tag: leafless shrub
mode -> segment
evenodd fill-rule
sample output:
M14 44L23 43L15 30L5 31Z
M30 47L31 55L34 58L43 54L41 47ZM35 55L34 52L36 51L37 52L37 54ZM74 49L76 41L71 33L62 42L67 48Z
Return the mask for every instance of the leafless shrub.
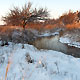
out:
M59 17L60 21L62 21L65 25L68 24L72 24L74 22L75 18L75 14L72 12L70 12L68 13L63 14L60 18Z

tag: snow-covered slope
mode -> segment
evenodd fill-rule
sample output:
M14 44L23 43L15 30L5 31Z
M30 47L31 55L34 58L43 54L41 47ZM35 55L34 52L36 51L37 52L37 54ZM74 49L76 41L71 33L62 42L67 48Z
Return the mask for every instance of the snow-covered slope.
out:
M70 39L72 38L66 37L61 37L60 40L60 42L65 43L66 43L71 46L74 46L80 48L80 42L79 42L72 40Z
M71 56L63 54L63 53L55 51L49 50L38 50L31 45L25 44L25 48L23 50L22 48L22 44L18 44L12 45L12 44L11 42L9 46L0 47L0 80L80 80L80 60L79 58L75 58ZM29 63L28 65L26 54L27 55L28 53L33 61L33 63Z

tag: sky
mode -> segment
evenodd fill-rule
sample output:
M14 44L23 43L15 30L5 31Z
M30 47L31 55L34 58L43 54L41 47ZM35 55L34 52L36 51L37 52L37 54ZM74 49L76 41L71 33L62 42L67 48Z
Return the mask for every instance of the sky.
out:
M0 25L4 23L1 21L1 17L6 15L9 10L10 9L14 6L17 6L22 7L24 4L29 2L30 1L32 3L32 7L35 8L35 7L38 8L42 8L40 7L47 8L51 16L49 17L53 18L57 18L63 14L64 13L69 11L70 10L74 11L79 10L80 10L80 0L2 0L0 2Z

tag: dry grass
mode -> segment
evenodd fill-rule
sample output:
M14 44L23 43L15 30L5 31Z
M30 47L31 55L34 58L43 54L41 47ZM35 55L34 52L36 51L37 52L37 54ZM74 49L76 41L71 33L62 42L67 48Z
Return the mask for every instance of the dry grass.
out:
M13 54L14 53L10 54L8 62L6 69L5 78L5 80L7 80L7 78L8 72L12 63L12 60ZM13 51L14 51L14 50L13 49Z
M63 28L64 27L68 29L80 28L80 23L76 23L64 25L60 22L53 24L48 24L50 23L47 24L40 22L35 23L31 22L27 24L26 27L26 28L30 29L28 28L32 29L41 30L45 29L44 30L48 29L52 29L58 27L62 27ZM0 31L3 32L4 32L8 29L13 29L11 30L16 29L22 29L24 27L20 26L0 26Z
M69 29L75 29L80 28L80 23L72 23L74 24L70 24L66 25L66 28Z
M6 32L8 30L20 29L23 27L13 26L1 26L0 28L0 32Z
M6 68L5 80L7 79L8 70L9 70L11 63L10 61L9 61Z

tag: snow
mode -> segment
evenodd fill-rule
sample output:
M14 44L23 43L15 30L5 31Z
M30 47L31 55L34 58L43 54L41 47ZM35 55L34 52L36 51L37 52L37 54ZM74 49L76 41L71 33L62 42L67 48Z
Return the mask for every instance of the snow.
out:
M80 42L78 42L74 41L67 37L61 37L60 40L60 42L65 43L66 43L71 46L74 46L80 48Z
M60 42L65 43L71 43L71 40L69 38L65 37L61 37L60 40Z
M80 58L75 58L73 57L57 51L49 50L37 50L34 46L26 44L23 46L26 48L22 49L22 44L18 44L8 43L11 45L7 46L0 47L0 80L80 80ZM26 59L26 54L29 54L32 60L33 58L34 62L33 63L29 63L29 65ZM6 74L6 70L7 66L8 68L7 77ZM9 68L8 66L9 64Z
M44 32L46 33L43 33L40 35L37 36L44 36L44 37L57 35L60 33L58 32L53 32L55 33L48 32Z

